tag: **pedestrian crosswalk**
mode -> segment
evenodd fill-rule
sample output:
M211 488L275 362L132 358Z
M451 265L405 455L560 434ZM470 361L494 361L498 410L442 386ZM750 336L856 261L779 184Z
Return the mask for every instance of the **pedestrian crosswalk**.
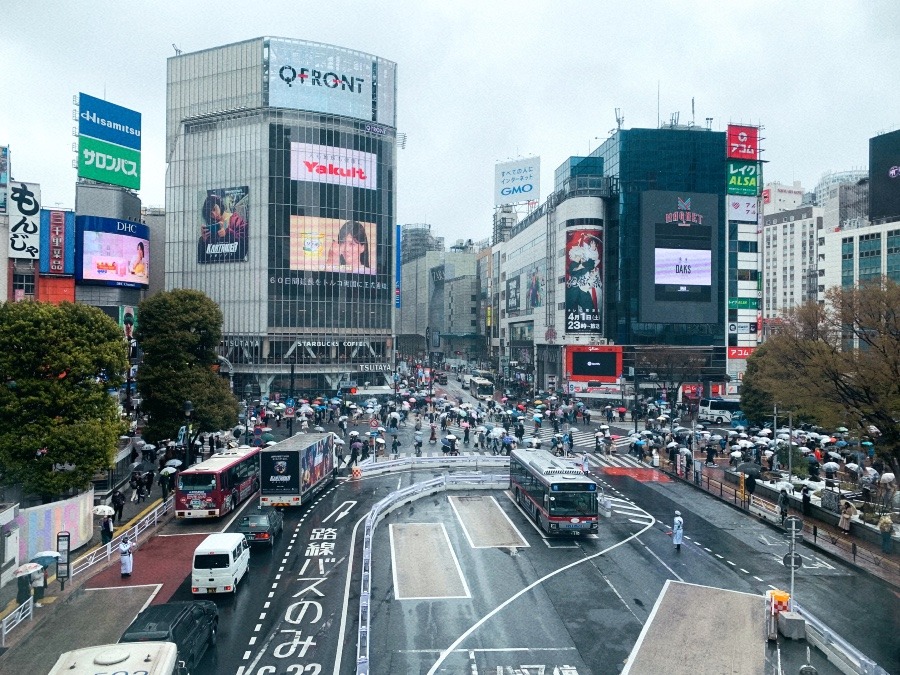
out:
M588 452L589 463L594 467L632 469L647 469L649 465L632 456L617 454L606 455ZM458 456L463 457L494 456L490 450L476 450L463 447L459 452ZM448 456L440 450L435 449L437 445L429 445L426 441L420 457L443 457ZM409 450L399 453L398 458L410 457L415 453ZM573 461L580 461L581 453L574 453L568 457ZM385 460L382 456L379 461Z
M575 451L582 452L586 450L591 451L595 448L595 435L597 431L597 425L584 426L570 425L560 425L559 432L555 432L551 423L544 422L538 430L536 435L541 438L541 448L549 449L555 434L570 432L573 437ZM627 435L613 440L613 447L618 453L627 452L627 447L632 443ZM464 436L464 429L457 425L449 425L447 432L455 435L461 442ZM534 437L534 426L526 424L523 440ZM470 429L470 443L474 444L475 438L474 429ZM426 442L429 434L427 425L424 425L423 432ZM438 438L442 435L438 428ZM501 425L494 426L502 429Z

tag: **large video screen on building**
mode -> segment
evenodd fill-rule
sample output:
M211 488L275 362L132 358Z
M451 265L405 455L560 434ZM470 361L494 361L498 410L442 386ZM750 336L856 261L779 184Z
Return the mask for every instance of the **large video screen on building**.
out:
M641 320L647 322L670 323L716 323L720 313L714 301L718 288L718 281L716 277L720 197L712 194L649 191L642 194L641 259Z
M298 215L291 216L290 229L290 269L299 271L338 272L354 274L374 275L377 268L377 250L369 243L376 241L376 227L374 223L332 218L324 218Z
M77 216L76 221L76 281L111 286L145 288L149 285L149 228L144 224L130 221L90 216Z
M366 131L366 124L342 122L338 128L307 126L300 117L295 124L270 124L268 266L270 325L278 327L319 327L337 329L344 327L389 328L395 284L392 258L395 230L392 165L395 151L391 137Z
M622 375L622 346L566 346L566 369L570 380L583 381L616 382Z
M869 144L870 164L869 181L869 216L870 220L900 217L900 130L891 132L871 138Z
M603 248L602 231L598 228L569 230L566 232L565 319L566 333L602 333L602 323L603 301L602 293L603 285Z
M395 101L396 63L367 54L325 44L293 40L273 39L269 41L269 106L336 114L395 127Z

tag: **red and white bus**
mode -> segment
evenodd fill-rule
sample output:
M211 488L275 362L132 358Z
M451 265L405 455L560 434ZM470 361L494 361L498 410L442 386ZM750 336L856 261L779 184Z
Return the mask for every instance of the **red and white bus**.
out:
M175 518L212 518L221 516L233 510L239 503L259 490L260 485L259 474L260 448L241 447L213 454L209 459L180 472L177 476L175 491Z
M510 456L510 480L515 499L547 534L576 534L597 532L599 511L598 486L590 477L584 474L578 462L557 457L544 449L515 449Z

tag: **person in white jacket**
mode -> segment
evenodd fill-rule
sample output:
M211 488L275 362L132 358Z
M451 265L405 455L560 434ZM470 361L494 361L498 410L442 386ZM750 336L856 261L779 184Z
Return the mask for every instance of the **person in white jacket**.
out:
M677 551L680 551L683 538L684 522L680 511L676 510L673 525L673 543Z

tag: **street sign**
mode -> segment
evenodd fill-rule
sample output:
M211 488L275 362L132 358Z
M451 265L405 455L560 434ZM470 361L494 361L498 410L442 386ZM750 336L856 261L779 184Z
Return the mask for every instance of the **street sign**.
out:
M285 405L288 407L294 407L295 405L295 399L291 397L290 397L285 400Z
M795 516L790 516L785 519L784 526L788 532L802 532L803 528L803 521L799 518Z
M379 425L379 422L377 418L372 418L370 421L370 427L373 429L377 429Z
M800 569L802 566L802 558L800 554L794 553L787 553L783 558L783 564L787 567L793 569Z
M292 406L286 406L284 413L285 418L291 418L295 417L295 408Z

